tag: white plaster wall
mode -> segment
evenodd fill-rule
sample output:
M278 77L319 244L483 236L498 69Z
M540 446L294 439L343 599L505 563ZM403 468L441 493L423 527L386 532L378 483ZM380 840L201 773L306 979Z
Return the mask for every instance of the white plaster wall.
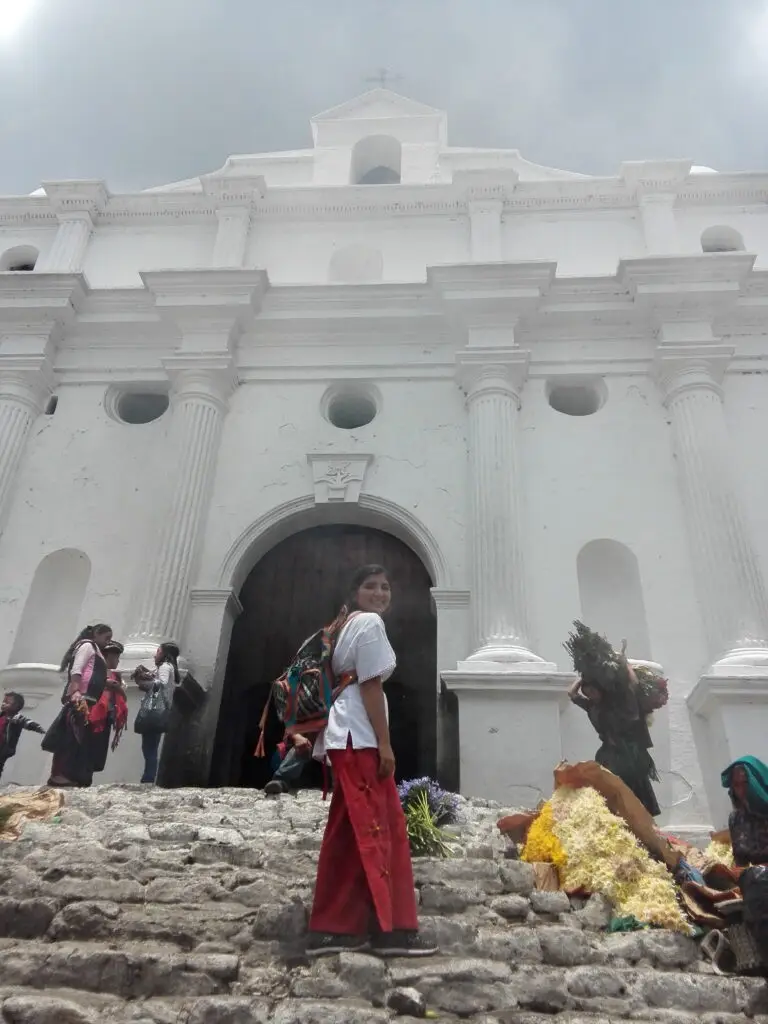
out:
M646 256L646 250L642 229L637 211L590 211L589 213L573 212L534 214L505 213L502 227L502 247L503 259L513 261L538 260L555 260L558 264L558 277L614 275L619 259Z
M363 492L378 495L404 507L431 531L450 566L452 586L466 586L465 541L465 496L466 444L462 396L452 381L400 381L380 382L381 412L371 424L352 432L335 428L321 416L320 404L326 385L320 382L272 383L245 383L238 388L225 423L213 497L205 533L198 585L205 588L219 585L219 574L230 547L256 520L285 502L314 493L307 453L366 453L375 456L366 476Z
M36 248L41 256L47 253L53 243L57 230L57 225L54 220L49 227L28 226L23 224L4 226L0 226L0 256L9 249L19 246L32 246Z
M99 227L92 236L85 256L84 273L93 288L117 288L143 285L138 271L168 269L184 269L211 266L216 228L214 224L193 224L182 226L165 225L140 227L117 225Z
M569 417L548 407L545 379L532 379L525 387L521 416L521 450L530 594L535 632L534 650L567 672L572 668L562 645L573 620L581 615L576 565L577 552L590 540L608 537L628 545L638 559L654 660L662 663L670 679L670 704L658 714L654 728L655 754L663 779L659 801L668 809L688 795L688 787L678 776L697 786L701 778L684 700L705 665L705 650L692 579L687 537L681 512L666 416L653 382L645 377L608 377L608 398L602 409L590 417ZM565 713L564 757L591 757L599 745L582 712L570 707ZM674 823L706 818L706 808L694 800L668 811ZM588 623L600 631L601 623Z
M757 254L756 267L768 267L768 211L765 206L723 207L704 206L706 207L678 208L676 214L681 244L681 252L701 252L701 235L705 229L715 226L729 226L736 229L743 237L746 251Z
M103 408L105 385L61 385L57 410L53 416L40 416L33 426L18 477L9 517L0 544L0 665L6 664L34 572L44 556L60 548L74 547L86 552L93 566L80 617L81 626L94 619L110 623L119 637L129 625L127 607L137 575L142 572L141 554L152 508L161 494L163 447L168 421L166 417L146 425L124 425L109 419Z
M354 244L361 244L381 250L383 260L383 282L425 281L427 265L462 262L469 258L468 224L465 217L441 217L411 218L405 217L384 220L324 222L292 222L258 221L253 226L245 260L246 265L265 267L273 284L304 284L327 283L329 262L335 250Z

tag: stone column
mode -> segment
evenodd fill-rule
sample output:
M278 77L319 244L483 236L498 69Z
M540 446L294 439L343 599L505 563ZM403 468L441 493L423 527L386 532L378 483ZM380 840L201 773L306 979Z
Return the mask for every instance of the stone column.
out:
M267 190L263 177L248 177L208 175L201 178L204 192L214 202L217 221L217 230L212 261L213 267L226 268L238 268L243 266L254 203L258 198L262 198Z
M163 490L171 498L154 532L138 588L136 625L128 640L126 659L133 663L150 656L160 641L173 638L179 640L186 616L190 584L211 492L223 421L237 379L230 356L222 356L217 359L176 356L165 361L172 380L172 414Z
M51 391L52 372L46 359L25 359L21 357L5 357L0 353L0 535L3 531L20 464L32 423L42 411Z
M529 650L525 573L523 561L519 499L520 482L517 449L517 422L521 390L527 374L529 353L512 348L505 350L478 349L465 351L458 356L459 378L466 393L469 425L469 457L470 535L472 572L471 610L472 614L473 652L468 661L481 667L496 666L530 669L531 664L546 664Z
M86 250L91 236L96 218L105 208L108 196L104 183L99 181L63 182L45 183L44 188L58 219L59 227L50 250L37 261L36 272L62 273L73 273L82 270Z
M502 239L501 234L503 201L495 199L487 200L473 200L468 202L468 211L470 223L470 259L474 262L496 262L502 260Z
M218 227L214 247L213 263L214 267L239 267L243 265L250 222L250 209L246 207L227 208L217 211Z
M722 380L733 353L732 347L712 343L659 346L658 354L659 380L669 412L677 470L697 587L710 653L718 671L731 671L737 666L768 666L768 601L765 584L733 475L731 450L723 403Z
M639 196L639 206L643 227L647 251L649 255L668 255L679 253L681 247L678 227L674 210L676 199L675 193L649 193Z

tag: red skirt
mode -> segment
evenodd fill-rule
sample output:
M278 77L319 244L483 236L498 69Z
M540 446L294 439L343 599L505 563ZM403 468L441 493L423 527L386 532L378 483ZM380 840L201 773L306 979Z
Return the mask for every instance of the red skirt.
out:
M404 816L393 777L380 779L378 750L372 749L354 750L350 745L346 750L328 751L334 778L334 789L319 859L313 908L309 926L310 931L338 935L369 935L372 930L384 932L418 930L418 922L410 850Z

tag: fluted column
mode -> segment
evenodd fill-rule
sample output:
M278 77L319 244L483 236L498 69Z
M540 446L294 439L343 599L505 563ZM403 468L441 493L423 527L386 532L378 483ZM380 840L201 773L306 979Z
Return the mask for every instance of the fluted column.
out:
M529 650L525 573L522 548L519 493L520 485L517 449L517 422L521 391L527 372L529 353L514 349L502 350L466 350L458 357L459 377L467 396L469 444L470 539L472 582L471 605L473 633L473 652L468 661L524 668L543 661Z
M668 255L680 252L680 240L675 211L676 195L672 193L659 192L642 194L638 200L648 255Z
M24 365L25 361L11 360L9 364L0 357L0 535L4 527L18 471L32 423L40 413L50 393L50 373L47 362L34 366Z
M670 417L675 457L697 588L709 646L709 655L719 669L726 670L738 666L768 666L768 600L766 588L732 470L732 455L724 409L721 383L733 350L727 346L705 345L661 345L658 354L659 378Z
M82 270L86 251L96 220L106 207L109 194L103 181L71 181L49 182L44 184L44 189L57 216L59 227L50 250L39 259L35 268L36 272L61 273L74 273Z
M82 269L84 257L93 227L93 223L90 213L83 211L60 216L58 229L50 250L38 262L36 268L37 272L56 272L61 273L76 272Z
M173 380L171 425L168 442L167 473L162 482L161 492L169 496L168 504L153 534L153 540L139 586L135 628L129 638L127 657L137 660L146 655L163 639L179 638L184 622L192 573L210 498L223 421L235 382L235 375L228 357L222 357L218 366L196 365L195 357L176 357L166 361Z

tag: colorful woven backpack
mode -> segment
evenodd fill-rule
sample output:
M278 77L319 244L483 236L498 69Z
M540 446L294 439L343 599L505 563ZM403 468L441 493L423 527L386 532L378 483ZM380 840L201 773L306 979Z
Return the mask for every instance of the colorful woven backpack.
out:
M332 666L333 652L341 630L357 613L349 614L344 607L334 622L318 631L305 641L284 673L271 684L270 694L259 722L260 736L255 753L256 758L265 756L264 735L270 704L274 706L278 718L284 724L286 735L297 732L312 734L325 729L332 705L342 691L356 679L355 673L348 673L337 680L334 676Z

